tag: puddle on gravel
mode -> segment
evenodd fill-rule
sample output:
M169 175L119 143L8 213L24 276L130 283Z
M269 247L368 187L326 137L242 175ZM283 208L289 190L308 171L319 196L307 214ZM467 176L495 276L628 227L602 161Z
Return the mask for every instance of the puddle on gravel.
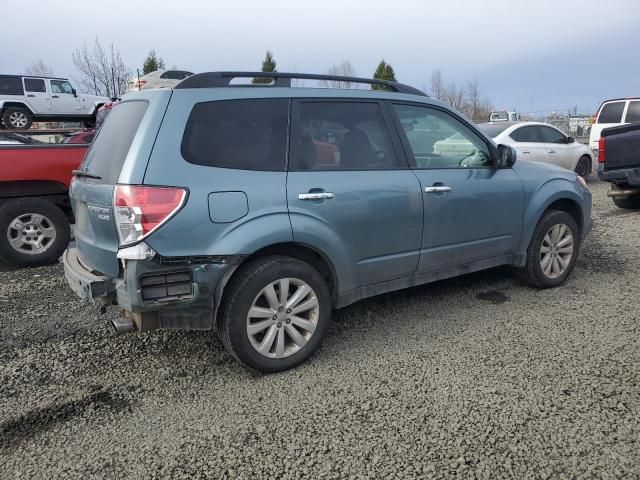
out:
M510 300L510 297L500 291L494 290L489 291L481 292L476 295L477 299L490 302L495 305L501 304L506 302Z
M89 407L98 410L107 408L113 411L118 411L129 408L130 404L127 400L111 392L102 390L92 393L81 399L53 405L30 411L16 418L8 420L0 424L0 448L8 449L17 447L21 441L32 437L47 430L56 424L61 423L81 414Z

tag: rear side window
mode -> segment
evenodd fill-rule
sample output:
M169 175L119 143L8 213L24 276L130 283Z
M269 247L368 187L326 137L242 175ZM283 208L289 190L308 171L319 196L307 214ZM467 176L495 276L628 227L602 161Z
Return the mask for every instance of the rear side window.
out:
M190 114L182 141L181 150L183 157L190 163L207 166L248 170L284 171L286 162L289 99L247 99L245 100L217 101L196 104Z
M608 103L603 106L597 119L597 123L607 124L608 123L622 123L622 116L625 105L625 101L616 102Z
M631 101L628 107L626 117L626 122L631 123L640 123L640 101Z
M23 88L21 78L17 77L0 77L0 95L23 95Z
M528 126L517 129L510 134L511 138L518 142L540 142L541 140L538 133L538 128L534 126Z
M112 109L101 128L86 156L82 168L88 172L101 177L100 183L113 184L117 183L119 175L134 138L148 105L147 101L130 101L116 104Z
M42 93L46 92L45 82L43 79L39 79L25 78L24 83L25 90L31 92L38 92Z

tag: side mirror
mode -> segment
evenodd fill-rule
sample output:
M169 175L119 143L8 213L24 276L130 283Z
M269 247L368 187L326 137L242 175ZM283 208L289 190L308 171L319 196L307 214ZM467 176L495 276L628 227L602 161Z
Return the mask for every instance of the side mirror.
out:
M567 138L567 143L574 143L575 141L576 140L572 137L570 136L568 137Z
M517 154L516 150L512 147L508 145L500 144L497 148L498 153L497 164L497 168L511 168L514 164L516 160Z
M72 94L75 96L73 97L77 97L77 92L75 88L72 88Z

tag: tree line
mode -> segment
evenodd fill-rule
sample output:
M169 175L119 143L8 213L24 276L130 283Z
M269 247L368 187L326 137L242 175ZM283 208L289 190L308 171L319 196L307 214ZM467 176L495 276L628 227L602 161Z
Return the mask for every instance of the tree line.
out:
M73 52L72 57L74 64L80 75L77 81L84 91L110 97L118 97L126 92L128 80L135 74L145 75L154 71L165 68L165 61L152 49L143 62L141 72L138 68L134 73L125 65L120 52L113 44L105 48L96 36L92 45L88 46L85 41L82 47ZM474 121L487 121L493 107L489 99L482 95L476 78L458 86L455 82L446 82L440 69L432 71L429 91L424 84L422 91L460 111ZM394 68L383 58L377 66L372 75L374 79L397 82ZM325 73L332 76L357 77L357 71L347 59L339 63L331 66ZM24 69L27 75L54 76L53 69L40 59ZM359 85L346 78L322 81L323 86L337 88L358 88ZM260 72L277 72L277 63L272 52L268 50L262 63ZM272 79L268 77L257 77L252 79L252 83L257 84L271 83ZM388 86L381 84L374 84L370 87L375 90L386 90ZM304 79L295 82L295 86L304 86Z

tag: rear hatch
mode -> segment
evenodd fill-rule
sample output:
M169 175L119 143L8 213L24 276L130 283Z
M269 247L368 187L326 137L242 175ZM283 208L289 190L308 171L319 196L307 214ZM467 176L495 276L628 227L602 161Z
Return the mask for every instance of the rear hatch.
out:
M120 242L115 222L114 207L114 192L116 184L141 184L154 141L171 94L168 89L163 92L152 92L127 96L124 101L115 104L98 133L82 164L79 169L80 173L74 178L70 195L76 222L74 233L81 263L88 269L117 278L120 269L117 254Z
M605 142L604 147L605 154L604 169L608 171L621 169L640 168L640 124L629 124L605 129L601 132Z

